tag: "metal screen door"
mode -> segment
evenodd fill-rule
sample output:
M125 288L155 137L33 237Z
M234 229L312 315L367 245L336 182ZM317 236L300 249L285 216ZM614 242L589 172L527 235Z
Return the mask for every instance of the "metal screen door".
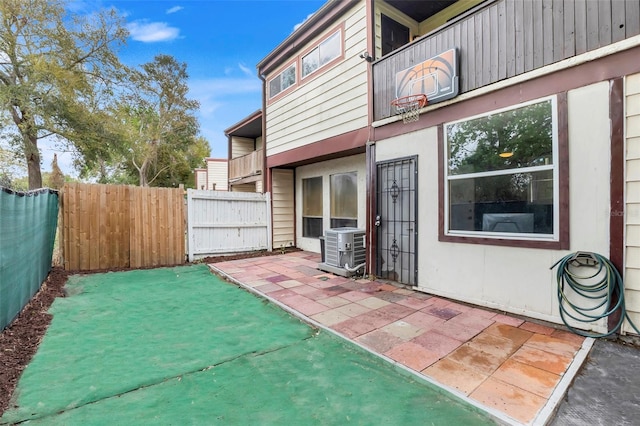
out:
M416 245L417 235L417 157L411 157L377 164L377 211L376 215L377 237L377 249L376 276L409 285L417 285L417 249Z

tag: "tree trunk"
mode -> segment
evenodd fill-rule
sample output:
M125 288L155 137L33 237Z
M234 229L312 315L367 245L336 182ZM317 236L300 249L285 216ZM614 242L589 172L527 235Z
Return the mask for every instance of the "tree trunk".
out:
M25 144L25 156L27 164L28 174L29 190L32 190L42 188L42 178L40 166L40 156L37 144L37 137L32 135L23 135L23 139Z
M149 187L147 175L147 171L149 163L148 159L145 159L141 167L138 169L139 173L139 186L142 187Z

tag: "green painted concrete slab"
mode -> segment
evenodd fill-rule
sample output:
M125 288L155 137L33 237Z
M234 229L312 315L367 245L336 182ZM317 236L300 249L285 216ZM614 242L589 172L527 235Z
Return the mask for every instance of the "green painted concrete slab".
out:
M275 306L211 274L205 265L73 277L67 285L71 297L56 300L51 310L54 319L37 354L22 376L17 389L17 408L8 410L0 420L2 424L31 420L29 424L99 425L104 424L346 424L492 424L491 420L483 413L424 381L372 355L353 344L323 331L319 332Z

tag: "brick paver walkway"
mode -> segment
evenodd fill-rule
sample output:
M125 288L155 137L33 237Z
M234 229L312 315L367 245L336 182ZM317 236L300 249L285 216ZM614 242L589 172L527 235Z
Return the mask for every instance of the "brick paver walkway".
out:
M269 298L275 300L315 322L347 338L420 374L512 423L533 424L544 423L571 378L566 376L568 371L575 373L590 347L590 341L551 325L546 325L402 288L385 282L349 279L320 271L316 267L321 258L315 253L295 252L290 254L230 261L210 265L213 270Z

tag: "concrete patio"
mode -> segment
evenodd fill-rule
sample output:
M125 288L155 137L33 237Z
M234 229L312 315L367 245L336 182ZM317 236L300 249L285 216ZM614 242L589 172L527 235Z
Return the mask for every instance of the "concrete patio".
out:
M420 375L490 413L499 421L510 424L545 424L551 419L557 406L589 352L593 341L568 332L554 325L536 322L510 315L467 305L404 288L386 282L346 278L323 272L316 268L321 256L308 252L295 252L287 254L222 262L210 265L211 269L228 279L276 303L315 325L332 331L382 357Z

